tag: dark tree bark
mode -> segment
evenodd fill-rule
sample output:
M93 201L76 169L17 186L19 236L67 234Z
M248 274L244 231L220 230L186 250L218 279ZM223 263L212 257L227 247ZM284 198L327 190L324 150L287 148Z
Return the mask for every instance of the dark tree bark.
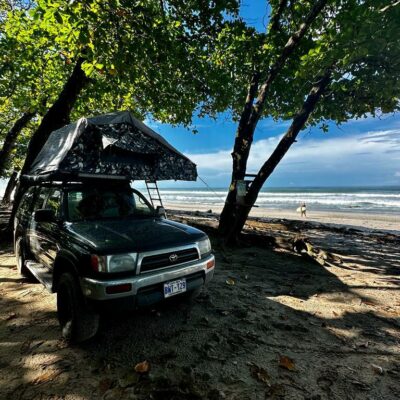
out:
M21 177L29 171L31 165L47 140L51 132L60 128L70 122L70 113L80 94L89 81L81 67L84 59L79 58L72 72L64 86L58 98L44 116L38 128L33 135L29 143L27 154L21 173ZM23 180L20 180L16 192L9 224L9 229L11 229L13 220L23 194L26 191L27 187Z
M11 200L11 195L17 183L18 171L14 170L9 179L6 188L1 202L1 206L6 207L10 206Z
M278 31L280 30L281 22L281 17L283 12L287 6L287 4L288 0L280 0L278 8L275 14L271 16L271 23L270 27L271 31Z
M4 176L5 169L11 153L14 147L19 134L22 130L29 122L34 116L37 112L26 112L15 122L11 129L7 133L2 147L0 151L0 176Z
M329 68L312 88L301 108L294 118L290 127L271 155L263 165L252 182L242 204L238 204L236 208L235 219L231 222L229 231L225 238L226 242L231 244L236 242L239 235L243 227L263 185L275 169L295 141L299 133L305 125L309 117L314 110L318 102L325 91L331 80L332 68Z
M27 154L21 173L24 174L29 171L30 166L40 151L47 140L51 132L60 128L70 122L70 113L79 95L89 81L81 67L84 60L81 57L77 62L72 72L58 98L44 116L38 128L33 135L28 145Z
M269 70L266 79L260 88L258 86L260 74L253 75L249 87L248 93L236 134L234 148L232 154L233 163L231 181L224 207L221 213L219 225L219 232L222 237L226 237L231 230L232 224L236 217L237 203L236 205L237 183L239 180L243 180L246 174L247 163L253 139L255 129L263 111L267 95L275 79L283 68L286 62L297 48L311 25L318 16L326 4L328 0L318 0L314 5L297 31L291 36L282 50L281 54ZM282 1L277 12L279 19L287 2ZM279 24L275 22L275 27L279 29ZM258 91L258 95L255 104L254 101Z
M236 135L233 152L231 153L233 162L231 182L225 204L220 216L219 230L221 235L224 236L228 229L231 218L236 206L236 184L238 180L243 180L245 176L247 161L242 159L242 154L246 153L246 149L250 147L247 125L248 120L251 114L253 103L258 89L259 73L254 73L251 79L243 111L239 123Z

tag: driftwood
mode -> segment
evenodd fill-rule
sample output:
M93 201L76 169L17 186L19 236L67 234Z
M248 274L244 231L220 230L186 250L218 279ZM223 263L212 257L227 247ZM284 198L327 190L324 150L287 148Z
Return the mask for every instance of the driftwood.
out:
M308 239L300 236L297 236L294 240L293 245L293 249L295 252L311 258L318 262L321 265L326 265L330 266L330 264L334 262L337 263L341 263L342 261L340 257L334 254L318 248L311 243Z

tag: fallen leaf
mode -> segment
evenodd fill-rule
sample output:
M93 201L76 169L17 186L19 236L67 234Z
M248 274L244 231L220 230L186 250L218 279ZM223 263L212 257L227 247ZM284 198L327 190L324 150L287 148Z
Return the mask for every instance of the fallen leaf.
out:
M231 286L235 285L235 281L231 278L229 278L226 280L226 284L230 285Z
M250 367L251 374L253 378L257 379L259 381L264 383L268 386L270 386L270 377L267 371L263 368L253 364Z
M150 364L147 360L144 361L140 363L136 364L135 368L134 368L137 373L144 374L149 372L150 370Z
M371 364L371 366L375 373L380 374L378 375L383 375L384 373L384 371L382 367L378 365L374 364Z
M279 362L279 366L288 370L293 371L295 370L295 364L293 360L286 356L280 356Z

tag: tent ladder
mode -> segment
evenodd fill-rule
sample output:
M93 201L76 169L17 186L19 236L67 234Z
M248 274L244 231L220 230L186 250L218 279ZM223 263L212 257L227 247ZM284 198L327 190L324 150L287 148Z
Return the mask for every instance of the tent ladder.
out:
M151 203L155 209L158 205L159 206L163 207L162 199L161 198L158 187L157 182L158 181L152 180L145 180L146 185Z

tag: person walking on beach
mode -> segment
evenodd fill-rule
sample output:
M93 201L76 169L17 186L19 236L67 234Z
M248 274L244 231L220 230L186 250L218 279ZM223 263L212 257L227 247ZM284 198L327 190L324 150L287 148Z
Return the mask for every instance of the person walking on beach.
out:
M307 218L306 217L306 203L305 205L304 201L300 207L301 217Z

